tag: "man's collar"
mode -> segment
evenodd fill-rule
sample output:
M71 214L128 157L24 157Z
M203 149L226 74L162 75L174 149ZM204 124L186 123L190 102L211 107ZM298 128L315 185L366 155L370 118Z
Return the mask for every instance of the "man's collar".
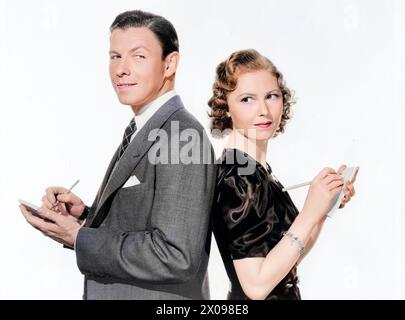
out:
M140 109L135 115L135 120L137 127L137 131L139 131L143 126L152 116L157 110L169 100L176 95L176 94L175 90L171 90L160 96Z

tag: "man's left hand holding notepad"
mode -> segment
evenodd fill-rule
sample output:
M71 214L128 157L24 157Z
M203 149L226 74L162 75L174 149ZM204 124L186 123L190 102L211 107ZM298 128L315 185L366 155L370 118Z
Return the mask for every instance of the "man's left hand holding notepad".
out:
M81 199L70 191L79 182L77 181L68 189L61 187L53 187L47 188L46 193L42 198L42 207L36 206L24 200L20 200L20 210L28 222L34 227L40 230L44 234L61 243L69 247L73 248L79 230L82 226L82 222L79 219L86 207Z

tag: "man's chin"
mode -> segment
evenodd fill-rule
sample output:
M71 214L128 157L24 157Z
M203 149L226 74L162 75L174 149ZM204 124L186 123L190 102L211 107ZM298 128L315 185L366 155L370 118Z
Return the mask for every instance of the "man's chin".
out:
M126 106L131 106L137 103L135 99L129 99L128 97L118 96L118 99L120 103Z

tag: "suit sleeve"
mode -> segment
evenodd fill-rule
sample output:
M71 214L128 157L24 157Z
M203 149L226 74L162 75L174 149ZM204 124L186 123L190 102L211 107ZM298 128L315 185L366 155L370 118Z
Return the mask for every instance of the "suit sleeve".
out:
M193 278L198 271L208 232L211 208L215 186L216 170L216 164L162 164L156 165L156 189L151 218L151 231L143 231L123 232L103 227L95 228L84 227L80 229L76 242L76 249L77 263L80 270L85 275L151 283L179 283L186 282Z

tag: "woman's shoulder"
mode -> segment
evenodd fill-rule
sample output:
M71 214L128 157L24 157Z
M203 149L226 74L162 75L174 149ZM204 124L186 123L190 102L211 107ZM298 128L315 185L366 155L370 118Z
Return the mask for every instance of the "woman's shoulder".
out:
M225 149L222 153L221 159L219 163L217 186L219 190L224 190L224 188L230 188L239 190L241 192L248 189L252 191L257 190L268 180L268 173L265 168L254 159L246 153L237 149Z
M264 167L248 154L238 149L231 148L227 148L223 150L219 163L219 167L218 174L220 180L226 179L232 177L239 180L250 181L255 181L259 182L265 180L267 177L267 173L268 173Z

